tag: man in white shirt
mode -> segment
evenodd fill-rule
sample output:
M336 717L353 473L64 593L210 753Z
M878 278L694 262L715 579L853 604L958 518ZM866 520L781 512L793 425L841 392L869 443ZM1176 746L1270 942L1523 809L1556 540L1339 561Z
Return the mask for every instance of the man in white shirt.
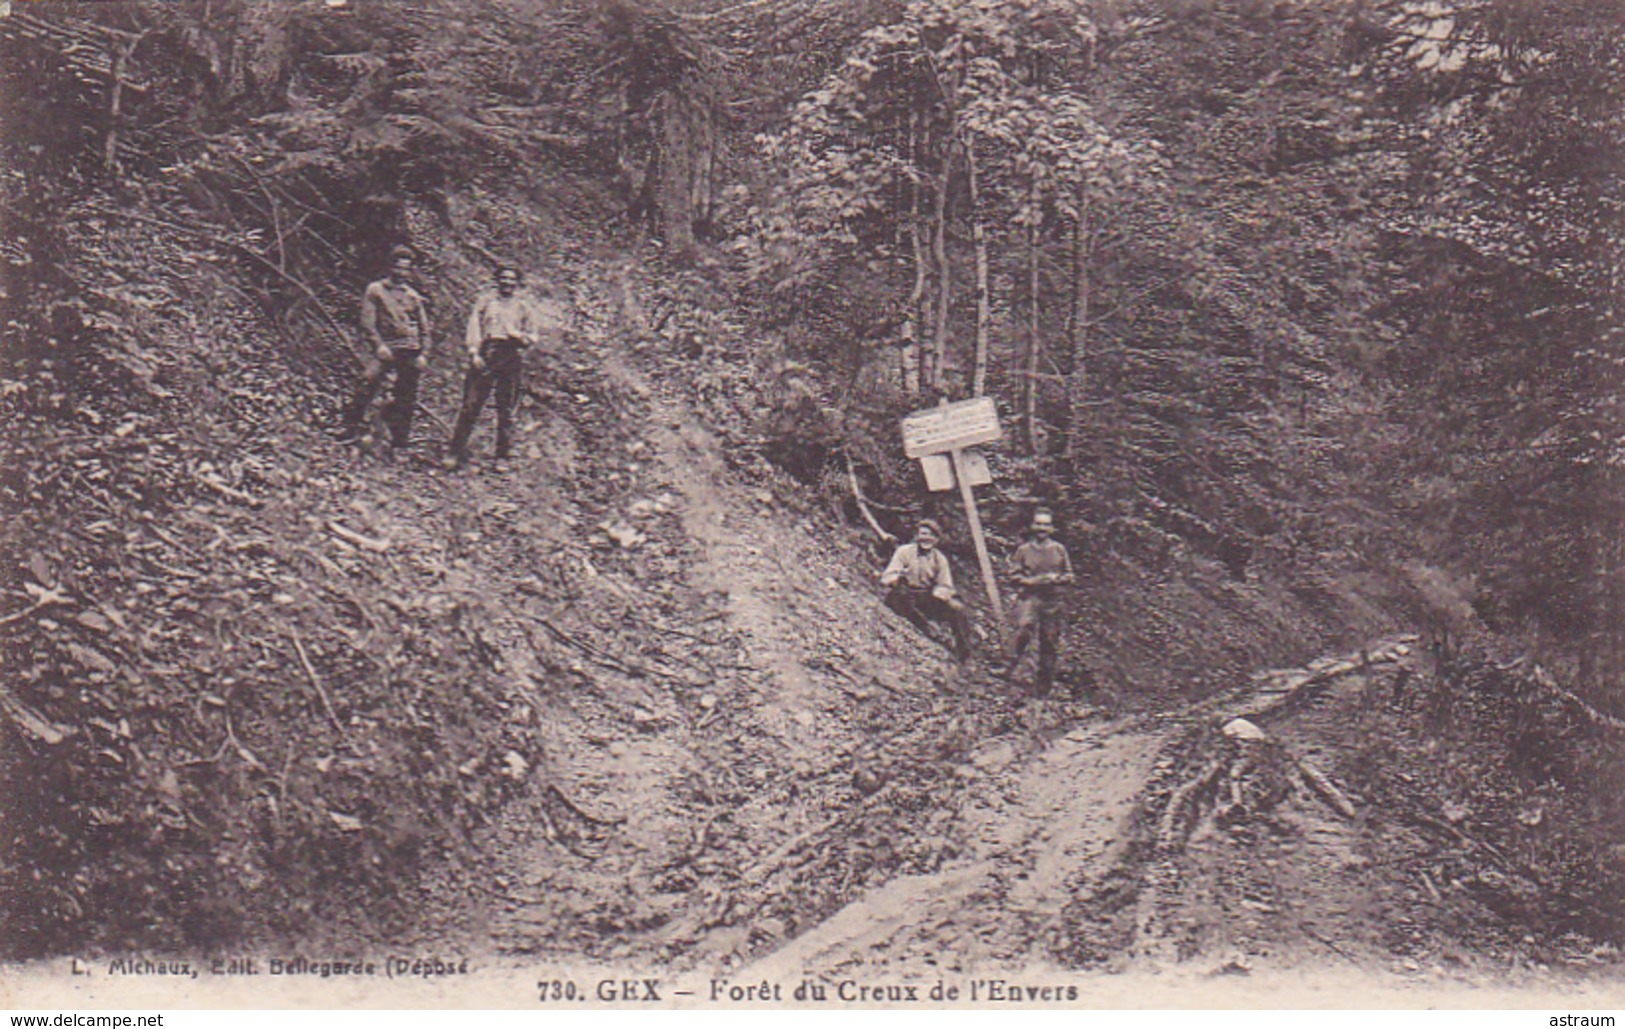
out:
M531 298L519 293L520 273L515 267L503 266L496 271L496 289L482 293L472 309L464 338L470 359L463 399L444 466L450 471L466 462L468 441L477 419L494 388L496 396L497 418L496 459L505 459L511 451L513 417L520 392L523 350L541 341L543 333L555 334L560 328L559 320L539 310Z
M955 658L963 663L970 657L971 635L969 616L956 593L948 557L936 546L941 530L935 521L926 518L919 524L914 542L900 545L880 577L881 584L888 589L884 604L925 632L929 621L947 622L953 632Z

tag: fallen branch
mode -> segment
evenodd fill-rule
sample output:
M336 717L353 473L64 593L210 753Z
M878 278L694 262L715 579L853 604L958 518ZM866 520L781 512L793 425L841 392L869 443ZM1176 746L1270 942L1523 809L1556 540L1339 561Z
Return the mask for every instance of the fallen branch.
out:
M793 853L807 843L824 835L854 814L875 806L878 798L887 797L893 792L892 784L888 782L853 809L830 817L786 841L741 873L741 879L746 885L753 886L759 885L774 872L778 870Z
M883 541L891 543L896 542L896 537L880 526L870 511L867 501L862 491L856 474L854 462L848 453L845 460L850 488L857 506L864 519Z
M141 560L158 570L173 577L185 579L197 579L202 577L202 573L173 566L140 551L131 551Z
M347 735L347 731L338 718L328 695L303 646L297 630L290 630L290 636L301 664L311 683L321 700L326 714L341 736Z
M555 784L550 783L547 787L547 792L572 813L581 819L593 825L608 827L622 824L626 821L625 817L606 819L589 814L572 800Z
M1160 850L1172 849L1178 835L1182 832L1181 823L1184 810L1194 804L1198 795L1209 787L1228 763L1225 757L1217 757L1212 759L1198 776L1182 785L1172 794L1159 822L1157 834L1157 845Z
M1333 952L1355 964L1359 963L1355 957L1330 940L1319 934L1308 922L1300 922L1300 929L1311 938L1325 946Z
M1321 771L1305 758L1293 757L1289 754L1295 765L1306 781L1318 795L1322 797L1338 814L1348 820L1354 820L1357 815L1357 809L1345 794Z
M388 551L391 545L388 540L381 540L366 536L348 528L341 523L330 520L327 525L332 532L353 545L377 553L384 553Z
M264 503L262 499L235 488L214 476L200 472L194 474L195 480L228 498L247 504L252 507L259 507Z
M1531 679L1545 691L1574 706L1593 724L1604 726L1619 731L1625 731L1625 720L1613 716L1598 710L1559 684L1556 679L1537 663L1531 671Z
M1374 647L1344 657L1319 659L1302 668L1272 671L1255 676L1253 681L1254 697L1241 708L1231 713L1230 717L1241 716L1257 721L1263 716L1294 702L1303 690L1323 686L1345 675L1362 671L1374 665L1397 662L1410 652L1410 644L1416 640L1415 635L1405 635L1387 641Z
M235 734L229 708L225 713L226 730L227 734L226 741L222 743L222 749L228 741L243 761L255 770L268 773L267 769L259 759L241 743ZM217 755L215 760L219 760Z
M636 678L655 676L686 686L697 688L701 685L692 680L657 668L629 663L565 632L541 616L532 614L531 618L546 629L558 640L579 650L594 662Z
M78 731L72 727L60 726L10 695L10 693L0 689L0 706L15 724L26 734L50 746L59 745Z
M31 616L49 606L56 605L71 605L72 602L66 599L58 599L52 596L48 596L43 598L30 607L0 619L0 628Z
M332 315L312 288L247 245L230 240L222 241L205 228L180 224L126 210L116 209L90 204L85 209L107 216L130 219L177 232L185 233L202 238L211 243L227 247L249 258L301 292L314 306L326 326L343 345L345 350L360 359L354 352L350 336Z

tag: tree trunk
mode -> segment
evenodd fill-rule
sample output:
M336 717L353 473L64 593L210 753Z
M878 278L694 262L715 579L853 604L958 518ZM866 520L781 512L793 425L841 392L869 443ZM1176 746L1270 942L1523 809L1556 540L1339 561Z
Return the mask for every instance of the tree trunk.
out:
M939 395L946 395L947 384L943 379L948 349L949 313L952 285L952 275L947 252L947 204L951 167L951 147L944 147L941 172L937 179L931 229L933 262L936 274L936 308L933 345L926 388Z
M708 116L703 106L674 91L666 93L659 101L659 204L662 229L669 254L679 262L685 264L692 260L695 247L696 193L703 185L700 169L701 163L709 159L706 141Z
M909 301L910 313L905 328L905 342L902 353L902 362L905 391L911 396L923 395L925 383L922 366L923 342L926 327L927 301L927 258L921 222L917 219L911 222L910 231L914 262L915 278Z
M1068 405L1067 460L1076 469L1078 452L1089 419L1088 392L1088 346L1091 291L1090 270L1092 230L1090 224L1087 185L1081 177L1076 188L1076 216L1072 252L1073 291L1068 335L1070 346L1070 365L1067 384Z
M108 123L103 142L103 170L111 176L120 169L117 154L119 142L119 133L122 116L122 103L125 80L129 61L139 40L131 40L119 44L111 64L111 81L108 104Z
M968 195L975 261L977 313L976 317L975 350L971 395L979 397L987 395L987 380L989 357L988 331L990 318L988 252L984 226L980 216L978 180L974 140L967 139L964 146L968 181Z
M901 367L904 392L912 398L922 394L921 367L921 342L924 338L923 321L926 287L926 261L921 231L921 212L920 191L917 181L910 179L910 205L909 234L912 245L914 280L905 317L901 353ZM909 125L909 150L911 159L918 167L918 116L911 113Z
M1037 404L1042 345L1040 330L1040 256L1039 207L1040 196L1037 175L1031 179L1029 199L1029 223L1027 227L1029 326L1023 390L1023 419L1025 435L1029 454L1037 454L1039 445L1037 426Z

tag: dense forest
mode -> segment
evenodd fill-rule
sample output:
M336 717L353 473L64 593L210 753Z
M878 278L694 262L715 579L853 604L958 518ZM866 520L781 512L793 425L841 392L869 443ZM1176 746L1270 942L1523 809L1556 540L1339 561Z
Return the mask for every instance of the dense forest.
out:
M926 814L975 782L945 771L1016 723L982 678L963 711L885 683L924 660L887 652L854 678L872 562L924 512L943 518L966 595L979 592L957 494L927 494L898 442L898 419L947 398L995 397L1005 429L980 498L995 551L1011 550L1036 504L1054 507L1081 574L1063 643L1068 690L1114 716L1219 698L1263 669L1410 632L1429 698L1374 726L1341 772L1361 801L1392 815L1406 789L1450 845L1501 876L1421 873L1424 897L1455 879L1517 939L1619 945L1625 926L1624 632L1625 326L1618 309L1625 234L1625 8L1610 0L668 0L212 0L13 3L0 20L0 415L5 421L1 721L0 953L19 957L135 942L180 948L313 932L341 909L357 934L419 924L440 881L483 875L508 811L528 810L566 862L619 845L607 787L568 785L557 764L593 733L567 733L560 705L614 735L692 751L700 765L765 771L670 773L684 805L683 861L628 865L691 907L595 913L550 945L682 957L736 922L756 927L716 952L761 953L889 876L953 859L876 841L952 837ZM399 242L425 254L421 288L447 341L495 265L512 261L575 308L577 350L536 372L529 463L478 486L320 438L359 370L354 308ZM675 471L683 444L706 450L729 498L830 561L829 600L773 600L805 640L738 600L748 568L695 570L731 530L702 524ZM826 760L797 751L798 728L734 704L811 671L856 697L825 711L854 742ZM805 865L807 841L692 813L727 800L804 811L811 795L857 842ZM1125 946L1085 928L1075 904L1055 955L1088 966ZM1142 798L1140 822L1166 835L1183 796L1172 779ZM449 350L424 391L430 433L457 389ZM581 668L642 684L621 696Z

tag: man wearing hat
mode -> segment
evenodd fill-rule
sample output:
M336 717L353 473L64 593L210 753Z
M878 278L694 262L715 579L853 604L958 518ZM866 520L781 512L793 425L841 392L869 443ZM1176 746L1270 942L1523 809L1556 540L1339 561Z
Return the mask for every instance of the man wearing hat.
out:
M1046 692L1053 682L1057 657L1057 645L1062 619L1060 589L1075 580L1066 548L1053 538L1055 529L1053 513L1040 507L1034 514L1029 539L1017 548L1010 560L1011 573L1017 584L1016 630L1011 647L1008 668L1013 671L1034 636L1038 639L1038 664L1035 689Z
M462 402L445 463L447 470L459 467L466 461L468 441L477 419L494 388L498 420L495 456L500 461L508 456L512 445L513 419L521 387L522 356L525 349L540 342L545 322L532 299L519 291L521 277L517 268L507 264L496 269L495 288L478 296L468 321L465 337L469 360Z
M936 545L941 531L936 521L926 519L919 523L914 542L900 545L880 577L881 584L888 589L884 604L925 632L929 621L945 622L951 627L954 638L954 655L961 663L969 659L971 635L969 616L956 594L948 558Z
M357 392L341 414L340 438L353 441L363 435L366 412L382 388L385 373L394 372L392 396L380 413L395 447L407 447L417 398L420 375L426 364L426 353L430 340L430 328L424 298L407 282L414 266L414 251L402 245L392 249L390 272L367 286L362 299L360 318L363 339L370 351Z

